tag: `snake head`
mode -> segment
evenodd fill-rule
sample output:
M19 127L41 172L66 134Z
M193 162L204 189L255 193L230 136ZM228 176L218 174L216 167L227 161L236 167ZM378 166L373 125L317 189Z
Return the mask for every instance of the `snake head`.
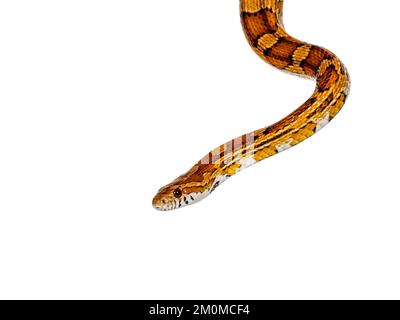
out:
M176 209L191 204L194 200L193 196L192 198L185 192L185 188L183 188L178 184L172 183L162 188L161 188L153 199L153 207L158 210L162 211L166 211Z
M216 179L213 174L215 171L215 166L210 164L197 164L186 173L182 175L169 184L161 188L153 199L152 203L154 208L161 211L167 211L184 207L188 205L193 204L203 199L210 194L214 188Z

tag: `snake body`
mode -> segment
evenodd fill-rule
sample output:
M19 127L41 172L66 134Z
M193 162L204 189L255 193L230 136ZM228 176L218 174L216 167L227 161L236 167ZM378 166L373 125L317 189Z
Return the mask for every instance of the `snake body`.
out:
M206 197L218 186L229 177L253 164L285 150L305 140L318 131L337 115L343 106L350 90L350 78L344 65L333 53L321 47L313 45L297 40L286 33L282 20L283 0L240 0L241 21L246 38L253 49L264 61L281 70L316 80L316 87L314 92L308 100L287 116L274 124L241 136L226 143L211 151L197 163L187 172L159 190L153 200L153 206L158 210L171 210L192 204Z

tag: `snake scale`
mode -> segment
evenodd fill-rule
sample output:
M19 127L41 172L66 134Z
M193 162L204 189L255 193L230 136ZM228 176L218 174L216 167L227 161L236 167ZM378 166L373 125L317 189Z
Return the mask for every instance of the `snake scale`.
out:
M283 0L240 0L241 20L244 32L249 43L255 52L267 63L281 70L316 80L316 86L315 90L309 99L289 115L272 125L241 136L226 143L211 151L197 163L187 172L159 190L153 200L153 208L164 211L183 207L199 201L207 196L218 186L229 177L253 164L285 150L305 140L318 131L334 118L343 106L350 90L350 78L344 65L333 53L321 47L313 45L297 40L286 33L282 22Z

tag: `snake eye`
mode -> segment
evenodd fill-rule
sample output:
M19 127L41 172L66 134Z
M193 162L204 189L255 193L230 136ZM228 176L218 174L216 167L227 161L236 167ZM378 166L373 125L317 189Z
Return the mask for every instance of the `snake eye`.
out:
M173 193L176 198L180 198L182 195L182 191L179 189L177 189L173 192L175 193Z

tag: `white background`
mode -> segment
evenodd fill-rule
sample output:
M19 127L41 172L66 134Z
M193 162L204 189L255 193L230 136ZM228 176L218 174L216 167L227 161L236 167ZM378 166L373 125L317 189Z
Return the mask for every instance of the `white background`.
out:
M0 1L0 298L113 298L131 299L146 298L303 299L400 298L399 114L398 18L397 1L368 1L286 0L284 18L287 31L297 38L329 48L344 61L352 77L352 92L343 110L329 126L299 146L254 166L231 179L204 201L176 212L160 213L151 207L152 197L159 188L187 170L208 151L234 137L275 122L299 106L313 91L315 83L282 73L267 65L252 52L243 35L239 20L238 1L224 0L80 1L14 1Z

